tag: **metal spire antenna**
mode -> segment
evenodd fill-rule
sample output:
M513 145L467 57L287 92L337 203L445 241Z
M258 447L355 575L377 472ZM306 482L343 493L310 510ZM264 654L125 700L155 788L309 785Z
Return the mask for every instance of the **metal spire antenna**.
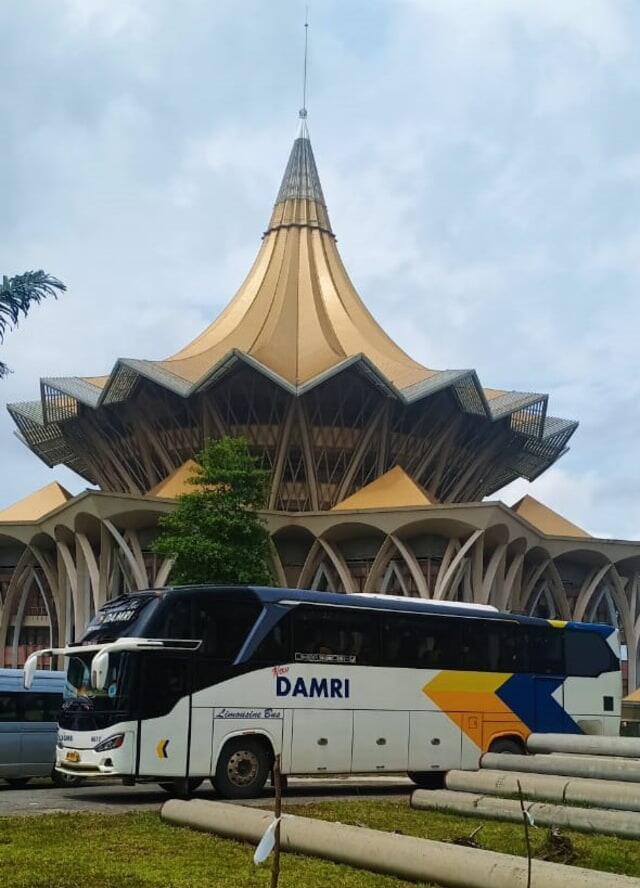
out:
M304 29L305 28L304 66L303 71L303 87L302 106L299 112L299 116L302 122L301 129L302 131L306 131L306 126L307 110L306 106L307 84L308 49L309 9L307 5L306 9Z

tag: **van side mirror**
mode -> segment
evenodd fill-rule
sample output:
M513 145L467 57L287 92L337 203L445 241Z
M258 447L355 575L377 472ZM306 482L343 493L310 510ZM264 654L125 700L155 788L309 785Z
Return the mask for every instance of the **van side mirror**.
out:
M27 659L24 665L23 681L25 689L30 689L33 683L37 665L37 654L32 654Z
M108 675L109 663L109 655L108 651L100 651L92 658L91 669L91 684L93 689L98 690L103 690L106 685Z

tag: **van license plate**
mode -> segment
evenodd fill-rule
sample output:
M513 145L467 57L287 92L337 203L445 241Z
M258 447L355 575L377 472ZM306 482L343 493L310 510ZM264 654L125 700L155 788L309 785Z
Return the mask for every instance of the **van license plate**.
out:
M65 760L69 762L76 763L80 762L80 754L76 751L70 751L66 753Z

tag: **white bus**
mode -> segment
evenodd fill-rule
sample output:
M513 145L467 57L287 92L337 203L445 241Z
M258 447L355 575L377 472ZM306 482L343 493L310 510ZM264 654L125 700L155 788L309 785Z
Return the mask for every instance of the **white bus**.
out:
M209 777L220 795L229 799L259 795L279 753L283 775L406 773L419 785L434 785L449 768L475 769L484 750L521 752L531 731L618 734L622 688L617 631L609 626L541 620L498 612L494 608L374 595L343 595L270 588L180 587L124 595L101 608L78 646L32 654L25 669L27 683L39 656L68 656L67 691L59 722L57 769L68 775L121 777L126 784L153 780L175 794L187 794Z

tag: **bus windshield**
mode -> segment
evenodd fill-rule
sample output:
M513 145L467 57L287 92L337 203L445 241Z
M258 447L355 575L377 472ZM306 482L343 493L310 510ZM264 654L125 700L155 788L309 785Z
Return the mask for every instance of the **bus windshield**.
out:
M144 627L160 602L160 596L154 592L123 596L101 608L95 615L89 624L85 633L82 638L82 644L99 644L111 642L122 636L144 635Z
M104 689L97 690L91 686L91 662L93 654L72 655L69 659L64 694L64 699L60 722L61 726L70 728L72 723L76 724L83 723L83 729L101 728L127 715L131 707L131 697L134 661L130 654L122 652L111 654L109 661L109 672Z

